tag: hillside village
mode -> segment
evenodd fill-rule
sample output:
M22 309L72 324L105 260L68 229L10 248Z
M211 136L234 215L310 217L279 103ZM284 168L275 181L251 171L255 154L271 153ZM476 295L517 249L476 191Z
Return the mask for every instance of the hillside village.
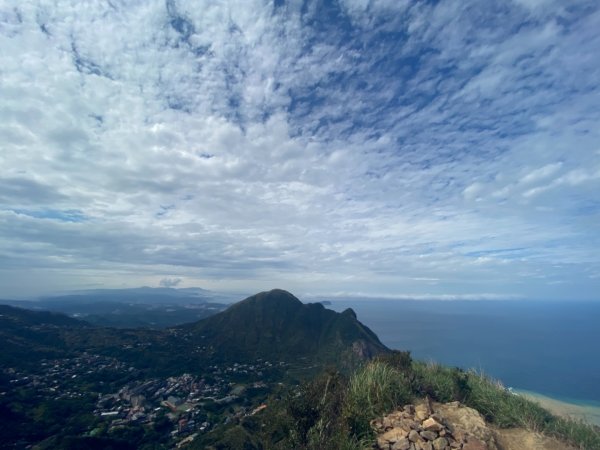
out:
M113 432L123 427L151 426L159 429L175 443L207 431L219 424L226 424L233 420L252 414L266 406L260 402L270 387L270 374L274 368L285 368L286 363L269 361L260 359L253 364L234 363L209 365L201 376L196 376L186 373L177 376L144 378L140 370L115 358L87 353L71 358L42 360L39 369L34 373L13 368L2 369L11 389L19 390L39 399L72 401L97 396L92 414L97 418L90 425L88 433L92 436L102 431ZM10 392L0 392L0 397L7 396Z

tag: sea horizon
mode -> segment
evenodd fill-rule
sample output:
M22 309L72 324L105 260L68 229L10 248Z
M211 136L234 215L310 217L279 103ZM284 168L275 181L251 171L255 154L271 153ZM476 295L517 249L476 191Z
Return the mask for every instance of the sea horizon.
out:
M532 393L567 404L600 409L600 352L592 343L600 341L600 331L596 327L596 318L600 316L600 303L543 301L528 302L509 300L480 301L402 300L334 300L328 307L339 312L349 307L354 309L360 321L370 328L391 349L410 351L414 359L433 362L482 373L517 391Z

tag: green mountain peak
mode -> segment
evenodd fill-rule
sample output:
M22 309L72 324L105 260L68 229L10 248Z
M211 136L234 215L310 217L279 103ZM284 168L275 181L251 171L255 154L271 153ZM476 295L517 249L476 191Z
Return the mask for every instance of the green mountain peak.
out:
M217 351L224 355L246 359L261 358L271 358L288 359L309 358L320 361L350 365L356 362L388 351L373 332L357 320L355 312L350 309L340 313L325 308L321 303L305 304L289 292L278 288L251 296L231 306L226 310L208 318L187 326L200 339L211 343Z

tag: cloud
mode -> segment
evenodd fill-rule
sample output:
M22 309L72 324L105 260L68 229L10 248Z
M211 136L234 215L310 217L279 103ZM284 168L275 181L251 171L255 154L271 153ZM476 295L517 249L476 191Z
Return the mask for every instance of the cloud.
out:
M178 286L183 280L180 278L164 278L160 280L159 284L160 286L170 288Z
M525 184L529 184L538 182L548 178L558 172L562 166L561 161L556 163L548 164L540 168L536 169L532 171L526 175L521 179L521 183Z
M66 286L106 283L156 284L167 277L212 288L250 291L275 284L299 291L349 291L394 295L476 295L480 293L532 296L568 296L575 287L584 296L597 291L600 261L593 250L599 243L597 195L600 180L598 60L590 56L599 45L600 10L593 1L576 1L567 8L558 3L518 2L493 5L448 0L436 3L343 1L338 4L241 2L106 2L83 8L78 2L20 2L16 8L0 5L0 140L4 145L0 157L0 281L24 279L34 270L40 285L25 285L34 292L62 283ZM539 275L563 282L564 290L546 288ZM19 295L24 283L7 290L3 295ZM518 255L494 251L522 247ZM438 279L433 293L427 279Z

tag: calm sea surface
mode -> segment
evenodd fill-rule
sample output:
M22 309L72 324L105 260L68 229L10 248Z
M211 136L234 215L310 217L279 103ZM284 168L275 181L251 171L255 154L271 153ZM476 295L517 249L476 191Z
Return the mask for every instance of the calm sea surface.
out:
M446 365L477 369L501 381L508 386L537 392L563 400L600 406L600 303L555 302L473 301L434 301L340 300L327 307L339 311L349 307L354 309L360 321L373 330L384 344L391 348L411 351L414 359L433 360Z

